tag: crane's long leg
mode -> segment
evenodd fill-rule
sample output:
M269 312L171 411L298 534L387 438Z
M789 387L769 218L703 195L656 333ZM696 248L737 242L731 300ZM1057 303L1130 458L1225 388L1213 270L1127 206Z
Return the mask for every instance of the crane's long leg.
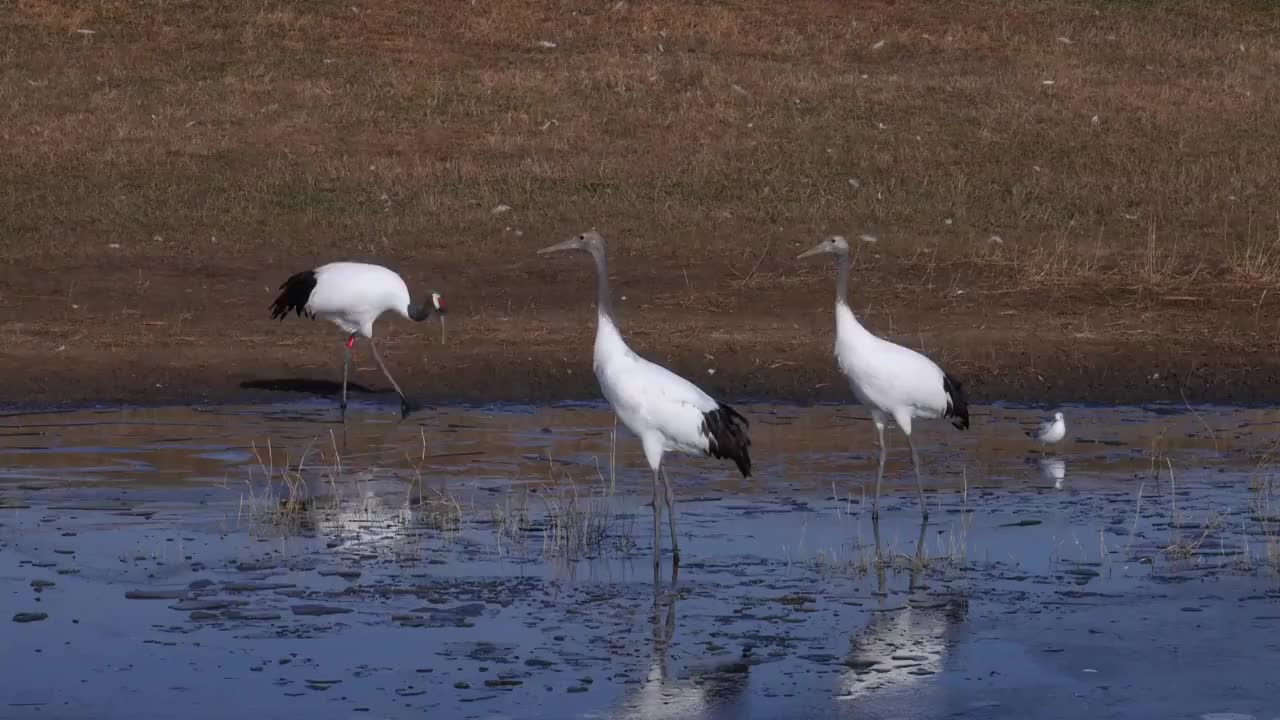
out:
M340 407L343 419L345 420L347 404L347 392L349 369L351 358L351 350L355 337L354 332L348 339L344 347L343 356L343 376Z
M883 598L885 590L886 577L885 576L885 564L883 560L883 556L879 521L877 517L873 516L872 521L873 534L875 547L875 553L873 562L877 576L877 590Z
M662 508L661 500L659 496L659 469L653 469L653 508L654 512L653 533L653 559L655 578L660 569L660 524Z
M880 495L882 479L884 473L887 455L887 448L885 436L885 422L883 418L877 417L873 417L873 421L876 427L878 438L879 452L879 464L874 493L872 516L873 520L878 520L878 500Z
M925 536L928 523L927 516L922 518L916 547L916 553L909 579L909 590L913 592L919 587L919 578L925 564L926 555L925 550Z
M402 418L408 415L410 408L404 393L401 389L388 370L379 353L375 341L370 336L369 344L375 359L380 368L392 385L400 397L401 404Z
M904 434L906 434L912 457L913 465L917 482L922 513L923 520L927 521L929 514L926 503L923 488L923 482L920 468L920 464L917 451L915 447L910 432Z
M675 501L673 488L669 477L664 466L661 470L665 488L665 499L669 520L671 540L673 548L673 561L674 565L679 565L679 553L677 535L675 511Z

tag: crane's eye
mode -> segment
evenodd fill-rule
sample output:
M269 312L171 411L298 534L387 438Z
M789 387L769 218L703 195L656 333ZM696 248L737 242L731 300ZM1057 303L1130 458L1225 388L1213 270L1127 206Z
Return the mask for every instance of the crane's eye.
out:
M579 235L578 238L579 241L584 241L585 239L585 235Z

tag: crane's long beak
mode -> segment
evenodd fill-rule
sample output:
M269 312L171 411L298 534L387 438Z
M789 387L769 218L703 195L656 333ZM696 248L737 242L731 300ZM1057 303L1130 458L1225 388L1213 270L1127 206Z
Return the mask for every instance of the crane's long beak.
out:
M446 325L445 320L445 315L442 313L437 313L439 318L440 325L441 331L441 345L445 344L447 341Z
M546 254L563 251L578 249L579 247L576 238L558 243L544 248L538 251L538 254Z
M804 252L797 256L796 260L802 259L825 252L826 250L826 243L820 243L809 250Z

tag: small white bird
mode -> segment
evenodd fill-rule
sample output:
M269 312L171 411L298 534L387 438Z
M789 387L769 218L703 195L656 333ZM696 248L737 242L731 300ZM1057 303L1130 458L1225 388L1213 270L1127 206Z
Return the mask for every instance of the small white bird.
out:
M347 404L347 383L352 347L358 335L367 339L375 360L400 397L402 418L408 415L410 407L403 391L388 371L373 340L373 324L384 312L393 312L413 321L425 321L434 312L439 316L443 342L445 305L440 293L432 291L429 302L413 303L406 285L400 275L389 269L378 265L350 262L334 262L293 275L280 286L281 292L271 305L272 319L283 319L291 310L314 319L318 317L333 322L347 335L343 356L343 378L341 407L344 418Z
M593 256L597 274L597 330L594 348L594 370L603 393L618 417L640 440L653 477L654 535L653 546L655 573L659 564L661 506L659 496L659 477L664 454L669 451L706 455L733 460L744 477L750 477L748 421L733 408L716 400L688 381L667 369L640 357L629 348L621 336L612 313L604 239L594 230L540 250L539 254L566 251L585 251ZM664 470L661 474L665 487L665 500L669 517L674 564L679 562L674 492Z
M1036 430L1024 433L1029 437L1033 438L1042 445L1056 444L1064 439L1066 435L1066 426L1063 412L1055 412L1052 419L1040 423Z
M854 393L862 404L869 408L878 435L880 454L872 517L878 519L878 500L887 454L884 432L887 421L891 416L907 438L911 452L923 517L928 518L918 455L911 437L913 418L931 419L946 418L958 429L967 429L969 425L968 404L960 382L922 354L875 336L858 322L847 302L847 286L850 267L849 246L844 237L832 236L796 258L800 259L821 254L834 254L838 260L835 314L836 329L835 352L839 367L847 377Z

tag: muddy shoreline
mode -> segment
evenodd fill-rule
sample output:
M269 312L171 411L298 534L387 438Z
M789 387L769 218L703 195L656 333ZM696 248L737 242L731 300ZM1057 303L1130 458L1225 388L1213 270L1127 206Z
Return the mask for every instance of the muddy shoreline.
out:
M1271 354L1235 355L1211 360L1200 353L1151 353L1144 363L1135 349L1127 347L1089 360L1067 357L1056 367L1041 361L1035 369L1004 364L965 367L963 377L971 404L1010 403L1046 407L1059 404L1135 405L1153 403L1250 405L1280 402L1280 361ZM39 359L40 372L31 372L27 363L10 358L0 359L0 372L7 380L0 389L0 407L9 410L122 405L147 406L271 402L337 398L340 375L327 367L277 361L253 368L203 362L198 365L171 362L147 353L122 353L88 362ZM589 365L589 348L571 363L554 357L533 357L518 363L479 358L460 366L438 366L400 380L412 401L426 406L455 404L587 402L603 400ZM740 363L718 361L715 376L690 371L698 361L685 352L668 365L692 379L707 391L730 402L857 403L828 357L810 357L781 369L745 367ZM390 389L376 370L363 369L350 388L356 401L391 402Z
M1280 401L1280 297L1243 285L1208 285L1177 293L1151 288L1035 287L1011 289L997 276L973 276L980 266L958 265L945 272L971 280L965 293L942 284L920 285L913 264L887 264L874 272L854 270L853 301L860 320L876 334L925 353L963 383L972 402L1135 404L1153 402L1234 404ZM259 389L309 384L333 395L341 378L342 337L329 323L295 318L272 322L267 311L285 264L275 262L250 276L228 267L178 264L148 276L141 291L124 290L126 270L115 266L0 267L1 407L128 403L150 405L291 400L299 394ZM688 274L672 264L630 261L617 274L615 308L628 344L641 355L670 368L725 401L854 402L833 355L830 268L809 268L770 287L724 286L712 265ZM451 263L442 271L451 281L442 287L450 307L448 342L442 345L435 323L419 325L388 316L374 328L390 370L413 399L427 404L595 400L601 397L590 365L594 328L591 274L533 264L503 270L501 283L482 269ZM389 388L365 347L357 345L352 380L380 393ZM431 280L410 276L413 287L432 286Z

